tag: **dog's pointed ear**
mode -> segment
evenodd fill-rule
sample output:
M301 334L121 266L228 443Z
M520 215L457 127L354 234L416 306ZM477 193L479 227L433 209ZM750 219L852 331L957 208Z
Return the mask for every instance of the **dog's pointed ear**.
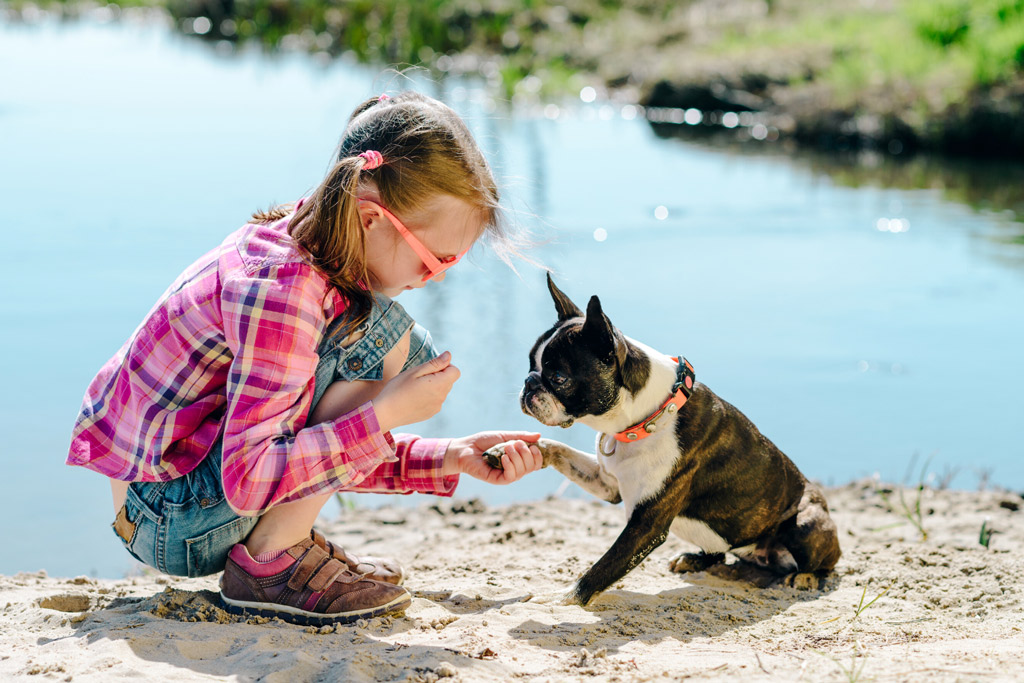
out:
M547 274L547 284L558 314L558 320L561 321L576 317L582 317L583 313L554 283L550 273Z
M617 332L606 315L604 314L598 297L594 294L589 301L585 321L581 331L581 336L598 356L610 358L617 353Z

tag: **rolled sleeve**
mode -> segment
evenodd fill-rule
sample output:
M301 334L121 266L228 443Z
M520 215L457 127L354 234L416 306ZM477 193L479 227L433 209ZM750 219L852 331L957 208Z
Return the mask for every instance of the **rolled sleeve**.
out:
M368 475L374 468L382 463L398 462L398 458L394 442L387 433L381 431L372 403L368 402L330 424L342 444L349 444L346 454L334 453L335 467L343 467L346 463ZM373 463L369 470L361 463Z
M453 495L459 482L459 475L444 476L443 471L444 458L451 439L424 438L407 434L399 434L392 440L397 456L394 461L383 464L357 484L345 489L360 492L413 494L420 493L449 497Z

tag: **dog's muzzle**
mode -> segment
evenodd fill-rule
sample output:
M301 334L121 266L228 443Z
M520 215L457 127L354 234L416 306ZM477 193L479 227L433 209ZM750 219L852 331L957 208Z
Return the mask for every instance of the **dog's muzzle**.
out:
M554 396L544 388L539 372L531 372L526 379L520 395L521 408L524 413L535 418L544 424L551 426L559 426L566 427L572 424L573 420L564 414L564 409Z
M522 410L527 414L531 414L530 408L533 398L537 392L543 389L541 381L538 373L531 372L525 380L523 388L520 393L520 402Z
M535 407L537 394L544 391L543 384L539 372L534 371L529 373L524 383L524 386L520 394L520 399L521 407L524 413L536 416L534 411Z

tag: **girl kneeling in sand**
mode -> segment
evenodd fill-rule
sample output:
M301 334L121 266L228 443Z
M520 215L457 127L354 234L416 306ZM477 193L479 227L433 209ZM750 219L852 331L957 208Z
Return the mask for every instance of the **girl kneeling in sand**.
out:
M221 593L228 610L280 617L296 623L326 624L400 611L411 602L397 561L351 555L311 528L322 506L337 490L452 495L461 472L495 484L508 484L541 467L536 434L490 432L447 441L389 432L436 415L459 374L447 352L437 356L427 335L389 297L443 278L485 231L502 243L497 192L490 170L464 123L446 105L413 92L366 101L351 116L332 169L310 198L260 214L187 269L170 287L136 331L89 385L75 428L67 462L94 470L111 478L116 518L112 527L134 558L163 572L199 577L223 570ZM508 440L502 470L490 469L480 455L484 450Z

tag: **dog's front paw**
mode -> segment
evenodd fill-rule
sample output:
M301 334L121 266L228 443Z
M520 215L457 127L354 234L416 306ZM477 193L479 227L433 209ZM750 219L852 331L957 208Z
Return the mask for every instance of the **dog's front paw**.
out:
M543 460L542 468L553 467L560 458L560 449L565 448L565 446L559 442L546 438L541 437L535 444L542 454Z
M501 459L505 452L505 444L503 443L492 447L482 453L482 457L486 461L488 465L494 469L503 470Z
M585 603L575 590L563 594L561 599L558 604L566 606L576 605L577 606L584 607Z
M703 571L712 566L720 563L724 561L725 557L723 553L706 553L702 552L692 553L681 552L670 560L669 565L670 570L676 573L686 573Z
M562 592L553 591L555 592L540 593L532 595L527 602L547 605L552 604L558 604L561 599L566 595Z
M799 590L820 590L824 580L812 572L795 572L782 577L779 581L782 585Z
M563 591L555 591L551 592L533 595L527 602L548 605L560 605L565 606L582 604L579 598L574 591L565 592Z

